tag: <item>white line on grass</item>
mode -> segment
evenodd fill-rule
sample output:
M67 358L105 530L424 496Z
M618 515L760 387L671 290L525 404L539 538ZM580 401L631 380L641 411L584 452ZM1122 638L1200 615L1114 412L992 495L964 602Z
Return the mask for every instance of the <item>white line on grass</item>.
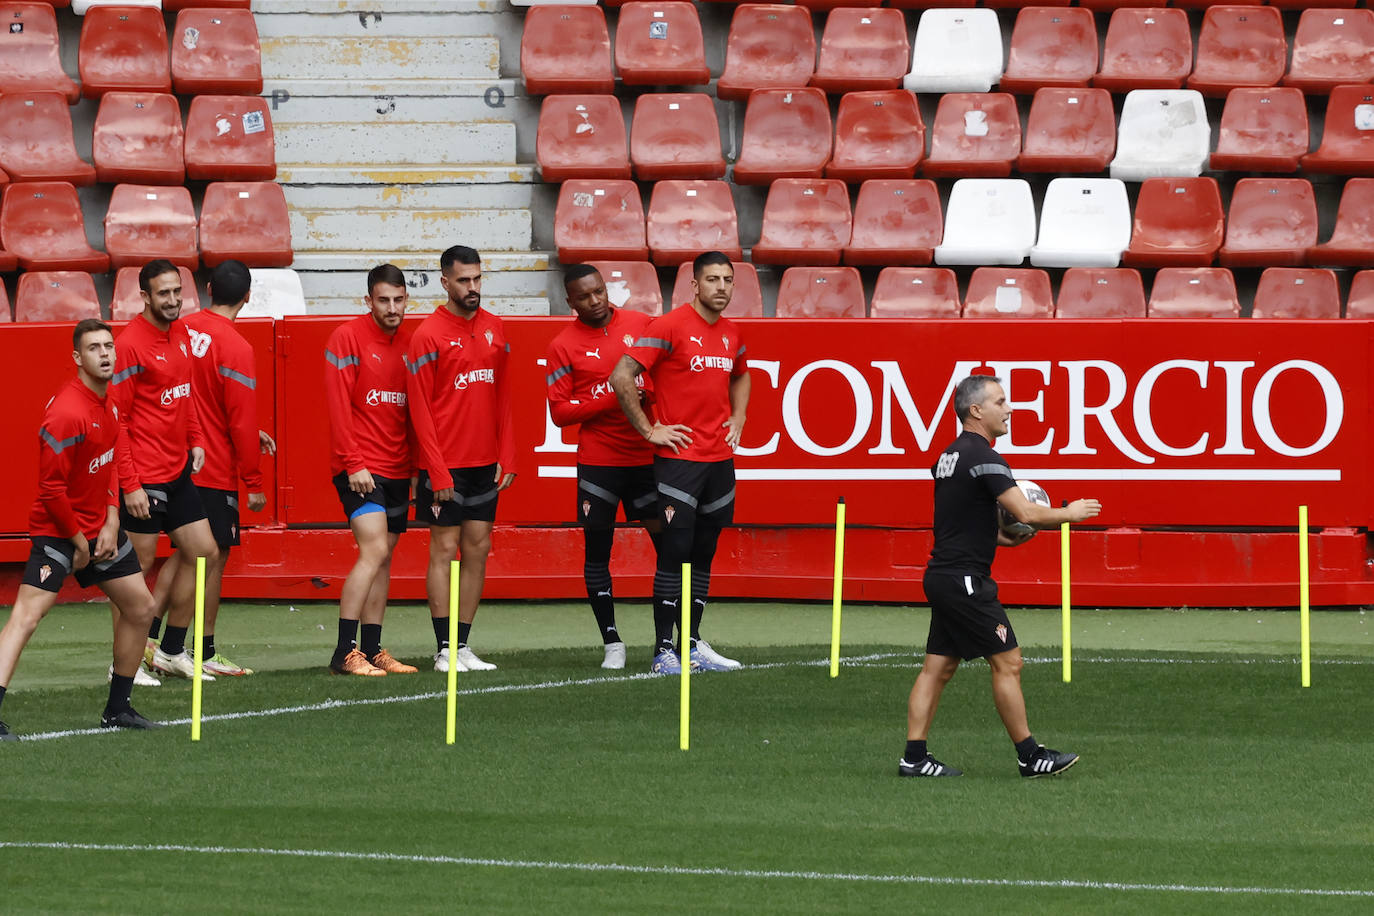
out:
M1314 897L1374 898L1374 890L1362 889L1203 885L1063 879L978 878L974 877L748 869L563 861L547 861L440 855L419 855L378 852L252 847L197 846L174 844L118 844L0 841L0 848L66 851L124 852L173 852L213 855L236 855L471 866L510 869L679 876L694 876L751 879L780 879L879 884L904 884L944 886L1040 888L1206 894Z

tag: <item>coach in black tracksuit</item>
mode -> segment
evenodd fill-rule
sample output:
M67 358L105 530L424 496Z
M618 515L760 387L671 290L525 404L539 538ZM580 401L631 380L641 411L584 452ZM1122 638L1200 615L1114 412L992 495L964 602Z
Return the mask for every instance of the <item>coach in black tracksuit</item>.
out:
M964 432L946 449L932 469L934 480L934 547L922 582L932 611L924 664L911 692L908 705L908 741L898 769L901 776L956 776L962 772L938 761L927 752L926 738L942 692L962 659L985 657L991 666L994 703L1017 752L1021 776L1033 777L1061 772L1077 761L1077 755L1046 749L1035 741L1029 728L1020 680L1022 656L990 571L997 546L1017 546L1032 537L1035 529L1096 517L1101 507L1096 499L1079 499L1060 510L1031 503L1017 486L1009 465L990 445L1007 432L1010 410L999 378L975 375L962 380L955 390L955 410ZM1032 529L1015 540L998 529L997 504Z

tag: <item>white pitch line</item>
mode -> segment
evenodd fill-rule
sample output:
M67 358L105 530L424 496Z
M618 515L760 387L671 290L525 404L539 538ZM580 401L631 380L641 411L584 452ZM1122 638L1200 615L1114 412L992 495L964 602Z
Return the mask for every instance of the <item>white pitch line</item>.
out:
M749 879L783 879L871 884L900 884L967 887L1007 887L1206 894L1240 896L1246 895L1374 899L1374 890L1362 889L1205 885L1066 879L1026 879L953 876L744 869L545 860L503 859L480 857L257 847L196 846L175 844L115 844L46 842L0 841L0 849L113 852L169 852L214 855L233 855L470 866L509 869L634 874L664 876L692 876Z

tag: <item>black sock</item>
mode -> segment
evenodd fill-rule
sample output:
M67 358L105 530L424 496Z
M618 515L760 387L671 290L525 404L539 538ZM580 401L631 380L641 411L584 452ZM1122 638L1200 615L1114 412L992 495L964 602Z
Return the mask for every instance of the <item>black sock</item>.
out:
M604 588L594 588L590 583L587 587L588 599L604 644L621 641L617 628L615 618L615 606L610 582L608 574Z
M612 528L600 529L584 529L585 556L584 561L584 582L588 599L604 644L622 641L616 628L613 589L609 566L614 533Z
M923 759L928 755L927 744L926 740L909 740L906 742L906 746L903 759L910 763L915 763Z
M700 626L706 605L709 592L710 574L709 567L702 569L697 565L693 565L691 574L692 594L692 607L690 617L691 637L693 644L700 639Z
M380 651L382 624L362 624L361 629L361 643L360 647L363 654L369 658L373 657Z
M462 647L467 645L470 633L472 627L472 623L465 623L460 621L458 624L458 646Z
M113 674L110 681L109 692L106 709L106 714L116 714L131 707L131 695L133 684L133 677L129 677Z
M155 640L159 638L162 622L162 618L158 617L154 617L149 628L149 638Z
M1034 757L1039 748L1039 745L1032 734L1022 741L1014 744L1019 760L1024 761L1029 761Z
M680 620L679 604L681 589L681 574L680 568L676 573L660 569L655 572L653 595L653 609L656 645L655 654L667 650L676 651L673 638L674 627Z
M0 705L3 705L3 700L7 689L6 687L0 686Z
M437 646L437 651L441 651L448 647L448 639L450 619L448 615L441 617L432 617L431 619Z
M168 624L165 630L165 634L161 642L161 649L165 655L176 655L184 651L187 632L187 628L173 626Z
M202 656L203 661L207 661L215 656L216 652L215 647L215 640L213 634L204 634L202 640Z
M351 620L339 619L338 624L338 635L332 663L340 663L356 645L356 640L359 624L358 620Z

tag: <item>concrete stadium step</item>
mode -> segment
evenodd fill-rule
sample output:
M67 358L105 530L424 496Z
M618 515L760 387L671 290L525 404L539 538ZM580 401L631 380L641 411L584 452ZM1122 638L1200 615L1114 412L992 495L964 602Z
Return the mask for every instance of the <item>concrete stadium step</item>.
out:
M442 249L459 242L468 241L492 250L519 251L528 250L531 242L531 216L528 210L468 208L441 208L418 210L388 208L305 208L292 206L289 214L294 248L298 258L302 253L353 250L364 240L377 248L394 252L416 252Z

